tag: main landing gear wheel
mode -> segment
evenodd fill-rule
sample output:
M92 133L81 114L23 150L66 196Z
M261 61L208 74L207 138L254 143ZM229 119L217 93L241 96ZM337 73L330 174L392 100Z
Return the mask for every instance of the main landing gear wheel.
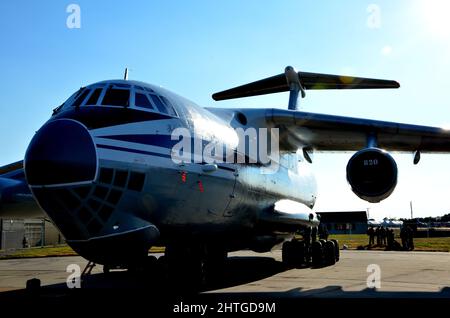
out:
M285 265L289 267L300 267L305 264L305 243L302 241L292 240L294 241L288 241L283 243L282 252L282 260Z
M333 239L334 240L330 240L334 243L335 247L335 258L336 262L338 262L340 258L340 254L339 245L338 241Z
M333 265L336 263L335 252L335 245L333 241L326 241L324 245L324 257L325 265Z
M324 257L322 242L318 241L316 241L312 243L311 249L311 253L312 263L313 267L320 267L323 263L323 255Z

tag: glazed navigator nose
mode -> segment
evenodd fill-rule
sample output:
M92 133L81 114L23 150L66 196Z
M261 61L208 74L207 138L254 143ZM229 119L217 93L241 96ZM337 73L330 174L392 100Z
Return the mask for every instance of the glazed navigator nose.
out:
M35 135L32 139L25 155L25 172L28 183L33 186L59 185L89 182L95 179L97 171L97 158L96 149L92 137L87 129L84 125L77 121L69 119L59 119L45 124Z

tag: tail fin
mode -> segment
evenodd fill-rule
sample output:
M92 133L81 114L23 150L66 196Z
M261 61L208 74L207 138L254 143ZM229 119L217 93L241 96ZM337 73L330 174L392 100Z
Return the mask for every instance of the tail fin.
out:
M400 84L396 81L337 75L303 72L297 72L301 87L307 90L338 89L371 89L394 88L399 88ZM217 101L237 98L254 96L289 91L291 90L290 81L287 71L285 73L226 90L213 94L212 98ZM291 67L287 67L286 70L291 70Z

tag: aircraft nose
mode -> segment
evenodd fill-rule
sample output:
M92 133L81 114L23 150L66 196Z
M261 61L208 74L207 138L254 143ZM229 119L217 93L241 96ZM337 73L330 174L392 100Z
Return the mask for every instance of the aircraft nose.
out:
M86 127L79 122L69 119L59 119L47 123L35 134L30 143L26 152L24 168L27 180L30 185L45 185L68 184L94 181L96 176L98 163L96 149L92 137Z

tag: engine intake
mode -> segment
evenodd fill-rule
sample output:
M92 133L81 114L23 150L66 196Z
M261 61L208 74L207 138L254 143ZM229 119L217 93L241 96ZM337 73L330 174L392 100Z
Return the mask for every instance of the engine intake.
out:
M383 150L378 148L366 148L355 153L348 162L346 170L347 174L347 179L352 188L352 190L356 195L362 199L372 203L377 203L389 197L396 187L398 174L397 165L395 161L390 154Z

